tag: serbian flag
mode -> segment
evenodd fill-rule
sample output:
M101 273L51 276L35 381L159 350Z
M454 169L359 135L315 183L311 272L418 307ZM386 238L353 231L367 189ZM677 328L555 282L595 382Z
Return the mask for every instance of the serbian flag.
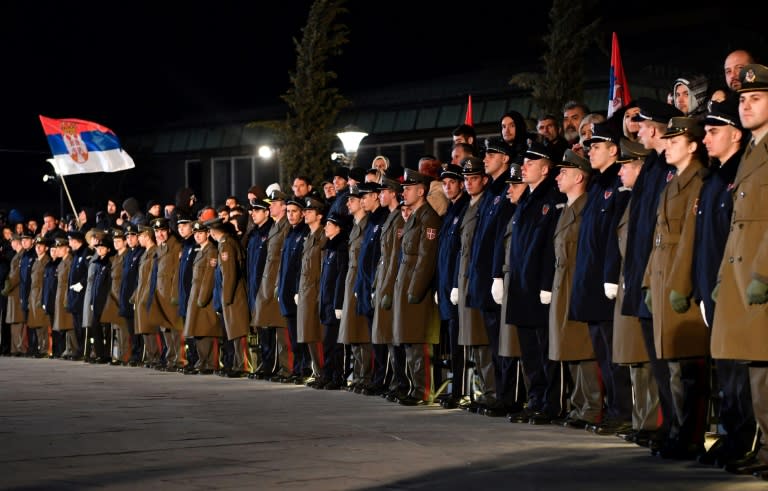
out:
M617 35L613 31L612 40L611 65L610 70L609 101L607 113L609 117L631 100L628 84L624 72L621 60Z
M473 126L472 102L472 98L470 94L468 97L468 102L466 111L464 124L468 125L469 126Z
M52 119L40 115L39 117L53 155L51 162L57 174L62 175L67 175L100 172L114 172L134 168L134 160L121 148L119 140L112 130L96 123L78 119Z

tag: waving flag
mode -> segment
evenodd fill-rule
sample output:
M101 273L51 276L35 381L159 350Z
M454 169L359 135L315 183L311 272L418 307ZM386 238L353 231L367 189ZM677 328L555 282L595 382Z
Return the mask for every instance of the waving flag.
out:
M609 118L615 112L631 100L629 89L623 68L619 51L618 37L614 31L612 38L611 66L610 71L609 100L607 113Z
M114 172L134 168L133 159L121 148L119 140L112 130L96 123L77 119L52 119L40 115L39 117L53 155L51 161L58 175L67 175L100 172Z
M471 95L468 96L468 100L467 109L465 115L465 121L464 123L469 126L473 126L472 102L472 98Z

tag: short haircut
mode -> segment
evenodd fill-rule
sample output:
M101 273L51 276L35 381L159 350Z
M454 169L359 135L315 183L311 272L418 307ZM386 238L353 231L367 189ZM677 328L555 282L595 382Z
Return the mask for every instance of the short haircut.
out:
M476 136L475 128L467 124L461 124L455 128L452 132L452 136L456 136L465 135L475 138Z
M585 115L591 113L589 107L585 104L581 102L573 100L570 100L564 104L562 112L565 113L565 111L578 108L581 108Z
M303 181L309 186L313 185L312 184L311 180L308 176L304 175L298 175L294 177L294 181L298 179Z

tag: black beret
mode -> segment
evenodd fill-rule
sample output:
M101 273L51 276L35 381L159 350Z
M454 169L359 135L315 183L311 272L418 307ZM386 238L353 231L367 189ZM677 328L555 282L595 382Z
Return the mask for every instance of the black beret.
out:
M348 178L350 178L358 182L363 182L365 179L366 169L359 167L355 167L350 169Z
M349 168L342 166L337 166L334 170L333 177L340 177L348 181L350 174Z

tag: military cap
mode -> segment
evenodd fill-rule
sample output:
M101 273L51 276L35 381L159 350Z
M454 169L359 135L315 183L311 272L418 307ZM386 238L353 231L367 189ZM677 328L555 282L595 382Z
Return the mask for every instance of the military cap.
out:
M299 198L295 196L291 196L286 202L286 205L293 205L297 206L302 209L304 208L305 204L304 198Z
M360 183L357 187L360 195L371 193L378 193L379 189L378 183L369 182Z
M134 224L129 222L126 222L123 229L125 235L137 235L139 231L138 227Z
M695 138L700 139L704 137L705 133L702 125L698 119L689 117L674 117L670 119L666 132L661 137L662 139L666 139L681 135L686 133Z
M21 236L15 232L11 234L11 241L19 241L21 240Z
M169 220L163 217L158 217L160 218L155 218L151 221L150 225L154 230L163 229L169 229Z
M73 239L77 240L81 242L85 242L85 236L83 232L79 230L71 230L66 233L68 234L67 235L68 239Z
M349 178L361 183L365 180L366 169L359 167L355 167L349 170Z
M412 185L421 184L428 186L433 179L431 177L409 168L404 171L404 179L402 185L403 187Z
M183 213L178 213L176 220L176 224L178 225L179 224L190 223L194 220L193 219L189 214L185 213L181 212Z
M755 91L768 91L768 67L760 64L748 64L743 67L740 72L739 78L741 82L741 88L736 91L740 93Z
M33 234L29 229L25 228L22 231L21 235L20 233L20 238L24 239L22 238L34 239L34 235Z
M590 161L580 156L574 152L570 149L566 149L563 156L562 161L556 165L557 167L574 168L579 169L584 172L589 174L591 171L591 166ZM606 140L600 140L603 141L608 141Z
M609 142L618 145L619 143L619 137L609 124L607 123L592 123L592 137L584 141L584 145L590 146L596 143L605 142Z
M512 147L508 144L500 137L493 137L485 140L485 153L501 153L510 156L514 154Z
M348 195L349 197L360 198L362 194L359 189L359 186L356 184L354 184L349 186L349 190Z
M443 164L441 174L440 172L439 179L441 180L445 178L452 178L458 180L463 180L462 172L463 170L461 166L454 164Z
M550 149L542 143L538 141L532 141L525 152L523 157L532 160L538 160L543 159L552 160Z
M650 120L666 124L671 118L683 116L683 113L672 105L658 100L647 98L639 98L636 105L640 108L640 112L631 119L637 122L648 120Z
M64 237L58 237L54 239L54 242L53 247L58 247L69 246L68 240Z
M210 230L219 230L227 232L231 229L227 225L229 224L225 222L221 217L218 217L205 221L201 223Z
M379 191L387 189L392 191L398 193L402 192L402 187L400 183L396 180L386 176L383 176L381 182L378 187Z
M113 242L110 236L108 235L103 236L96 245L96 247L106 247L110 249L114 248Z
M290 196L278 189L275 189L271 191L271 192L268 196L269 201L282 201L286 202L289 198L289 197Z
M518 183L522 183L522 174L521 170L524 162L524 158L523 155L519 155L510 163L509 176L505 182L508 184Z
M303 208L306 210L315 210L319 212L323 212L325 205L322 201L309 197L305 197L304 200L304 204Z
M34 238L34 243L35 245L40 244L50 247L51 243L51 241L47 239L43 236L39 235Z
M269 203L263 200L255 198L249 201L249 210L268 210L269 208Z
M722 126L729 125L741 129L742 127L738 110L738 98L731 96L720 102L712 102L710 111L705 117L703 121L704 125L717 126Z
M152 232L153 230L154 229L150 226L142 224L139 224L138 227L138 232L139 234L143 233Z
M343 229L349 228L352 218L351 216L347 215L340 214L336 212L331 212L325 221L333 223Z
M206 232L208 231L208 226L202 221L198 220L193 222L192 221L192 226L193 232L203 231Z
M366 170L366 175L378 175L380 172L381 171L377 168L373 167L370 168Z
M118 228L114 228L110 230L110 235L114 238L112 239L117 238L124 239L126 234L125 233L122 229Z
M350 174L349 168L348 168L344 166L337 166L334 170L333 177L340 177L348 181Z
M462 176L477 175L485 175L485 170L483 160L478 157L474 156L469 156L464 159L461 164L462 170Z
M624 138L621 138L620 143L620 155L617 162L621 164L637 160L643 160L650 152L650 150L646 149L641 143Z

